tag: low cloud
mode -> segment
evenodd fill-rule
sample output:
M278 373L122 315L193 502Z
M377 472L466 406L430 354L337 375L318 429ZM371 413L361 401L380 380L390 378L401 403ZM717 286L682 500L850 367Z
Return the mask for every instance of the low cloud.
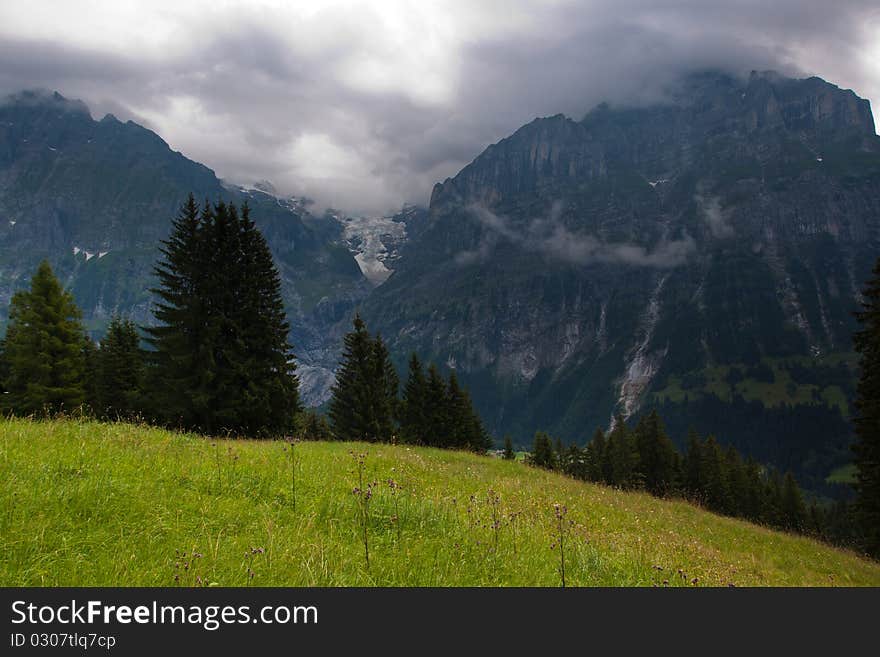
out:
M407 202L426 204L433 184L455 174L483 150L536 117L564 113L577 119L602 100L621 105L655 102L677 76L700 69L719 68L735 73L773 68L790 75L816 74L871 99L880 97L880 15L875 1L863 0L729 0L711 3L700 0L558 0L423 1L315 0L306 4L265 0L157 2L144 0L111 3L30 1L0 3L0 96L27 88L46 88L86 101L97 119L106 111L150 125L175 149L207 165L232 182L273 181L280 192L311 196L320 203L352 212L381 213Z
M683 264L696 250L696 242L688 235L676 240L662 239L651 248L632 243L619 242L613 243L605 242L592 235L573 232L567 228L561 220L562 206L556 202L547 217L530 220L522 230L517 228L506 218L494 213L482 205L473 205L468 208L468 214L485 229L479 246L475 249L459 253L456 258L457 264L466 265L485 260L491 255L498 240L502 238L525 250L539 253L551 259L575 265L587 265L595 263L606 263L658 268L672 268Z
M734 233L732 226L728 223L720 204L720 199L715 196L704 196L701 194L695 194L694 199L697 204L699 211L706 223L712 236L717 239L732 237Z

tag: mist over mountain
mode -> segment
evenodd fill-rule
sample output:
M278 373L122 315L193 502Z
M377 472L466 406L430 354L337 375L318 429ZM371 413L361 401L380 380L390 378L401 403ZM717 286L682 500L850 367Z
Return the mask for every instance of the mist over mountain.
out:
M398 356L412 350L454 368L469 386L492 431L526 442L537 426L580 443L619 412L626 419L659 404L680 440L691 424L762 459L790 467L818 486L832 465L849 461L848 400L852 399L851 336L859 290L878 254L876 238L880 211L880 147L868 101L817 78L792 79L770 72L754 72L746 79L709 71L684 78L666 103L636 108L599 106L579 120L560 115L535 120L487 149L456 176L434 186L427 229L405 247L397 271L365 301L367 320L389 338ZM807 431L794 417L810 418Z

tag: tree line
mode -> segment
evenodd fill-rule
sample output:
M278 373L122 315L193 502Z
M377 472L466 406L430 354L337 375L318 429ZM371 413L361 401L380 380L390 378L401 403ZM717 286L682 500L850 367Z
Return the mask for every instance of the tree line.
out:
M460 385L453 369L445 380L435 364L429 364L426 370L415 352L409 359L408 375L401 394L399 377L381 335L372 336L360 315L355 315L353 329L345 336L343 353L329 404L330 433L339 439L411 443L442 448L465 449L482 452L491 447L493 442L474 408L468 391Z
M190 195L172 224L171 234L160 246L161 258L154 268L154 324L141 329L128 318L113 317L104 338L96 345L87 334L73 296L61 286L47 261L40 264L28 290L17 292L11 300L9 328L0 348L0 407L5 412L49 415L86 409L100 419L137 419L211 435L274 437L293 434L308 438L400 442L483 451L493 443L453 371L446 380L432 363L425 372L415 353L401 398L399 378L381 336L370 336L360 315L355 317L354 330L344 337L344 350L330 404L329 420L300 404L294 354L288 342L289 328L281 295L280 278L265 240L250 218L249 207L223 203L198 205Z
M529 461L536 466L559 471L574 478L628 490L642 490L658 497L677 497L687 499L714 512L789 531L811 535L833 542L851 545L858 545L858 529L854 525L851 510L844 501L827 508L813 501L808 505L803 492L790 471L783 475L774 468L760 464L751 457L745 458L731 445L724 448L712 434L702 439L693 429L689 432L686 451L679 452L667 433L659 413L654 409L640 418L634 427L629 427L622 417L616 416L609 433L597 428L591 440L583 448L573 444L566 446L540 430L535 435ZM512 451L505 450L505 458L513 458Z
M82 315L70 292L63 289L46 260L40 264L28 290L18 291L11 300L9 326L0 352L3 411L21 414L55 414L86 409L98 418L142 419L159 424L210 434L271 436L293 431L300 407L294 357L287 341L289 328L280 294L280 278L265 240L252 221L246 204L240 209L222 202L199 207L191 195L172 224L171 236L160 245L161 258L154 269L158 286L151 290L157 300L154 305L155 325L144 328L146 349L137 326L129 319L114 316L103 340L96 346L83 328Z

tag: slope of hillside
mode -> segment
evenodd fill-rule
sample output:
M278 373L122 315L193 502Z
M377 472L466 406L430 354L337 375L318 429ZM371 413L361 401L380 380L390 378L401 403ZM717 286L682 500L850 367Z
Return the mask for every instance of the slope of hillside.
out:
M817 585L880 585L880 565L806 538L787 535L705 512L689 504L589 485L516 463L469 454L390 445L304 442L296 446L295 509L289 454L282 442L217 441L138 426L71 421L41 422L0 419L0 583L4 585L303 585L559 585L560 555L554 503L566 505L564 549L568 585L680 586ZM371 563L366 567L357 495L357 466L351 452L365 453L365 482L377 482L369 508L368 542Z

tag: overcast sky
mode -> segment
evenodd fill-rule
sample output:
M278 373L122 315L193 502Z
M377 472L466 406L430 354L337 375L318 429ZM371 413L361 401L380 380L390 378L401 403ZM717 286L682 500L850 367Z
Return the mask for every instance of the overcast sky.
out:
M330 205L354 213L382 213L408 202L426 204L434 183L454 174L485 148L535 117L562 112L577 119L601 100L624 104L651 101L672 78L693 69L724 68L736 72L772 68L788 74L819 76L880 104L880 5L874 0L599 0L595 1L533 0L356 1L110 0L105 2L6 0L0 1L0 94L28 88L48 88L87 102L98 119L107 111L153 128L174 148L214 169L220 177L242 184L268 178L281 192L312 196L322 206Z

